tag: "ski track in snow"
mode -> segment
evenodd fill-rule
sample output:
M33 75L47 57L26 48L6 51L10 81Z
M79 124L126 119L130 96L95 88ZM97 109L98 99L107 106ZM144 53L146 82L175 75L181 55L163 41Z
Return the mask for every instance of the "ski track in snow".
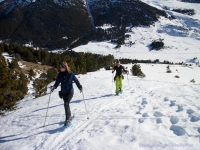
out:
M84 89L84 96L89 115L88 121L82 95L74 84L75 94L70 104L72 113L76 116L71 128L64 130L62 126L65 118L63 102L58 96L59 87L52 93L45 127L43 127L49 98L49 94L40 98L34 99L28 96L23 100L18 103L18 109L1 117L1 121L0 142L0 149L5 150L30 149L48 149L52 150L83 149L120 149L162 149L163 147L167 149L176 149L180 147L165 145L168 144L188 144L181 148L194 150L199 148L199 139L200 129L199 125L200 117L200 81L198 77L200 70L199 66L191 68L171 65L172 74L166 74L166 65L159 65L141 64L141 67L147 78L142 79L129 75L124 75L123 86L124 93L118 96L114 96L115 85L111 82L112 76L111 71L100 70L96 72L92 72L85 75L77 75ZM178 70L179 79L173 78L177 73ZM190 83L191 78L195 79L196 83ZM124 65L130 69L132 65Z

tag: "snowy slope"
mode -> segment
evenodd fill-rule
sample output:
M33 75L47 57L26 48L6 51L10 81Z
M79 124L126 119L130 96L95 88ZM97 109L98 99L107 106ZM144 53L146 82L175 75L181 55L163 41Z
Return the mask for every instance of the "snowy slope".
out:
M123 58L138 59L149 60L149 59L153 60L158 59L161 61L167 60L175 63L178 62L187 62L187 60L196 57L200 60L200 15L200 4L190 3L181 2L177 0L141 0L144 2L152 6L162 10L166 10L163 8L168 8L167 12L169 16L173 16L177 19L169 19L161 17L158 22L153 25L149 27L145 27L129 28L130 32L126 33L132 36L124 42L128 43L131 42L135 44L130 47L124 45L120 48L116 50L115 45L109 42L91 42L87 45L83 45L73 49L74 51L81 52L89 52L101 54L113 54L116 59ZM163 39L164 44L164 48L160 51L150 50L150 45L153 40ZM194 16L190 16L171 11L176 8L183 9L194 9L196 14ZM112 26L106 25L101 28L109 28Z
M65 118L64 113L63 101L58 96L59 88L52 93L49 106L48 115L45 128L43 127L49 98L49 94L40 98L34 99L28 96L18 103L18 109L5 115L0 117L0 150L31 150L35 149L40 150L90 150L107 150L112 149L119 150L124 149L128 150L135 149L133 150L146 149L151 150L172 149L199 150L200 142L200 80L199 76L200 72L200 68L196 67L170 66L172 73L166 73L166 65L161 65L141 64L141 68L147 78L142 79L129 75L125 75L124 82L124 93L119 96L113 96L115 84L111 81L113 76L110 71L100 70L96 72L92 72L85 75L77 75L84 89L84 96L89 114L89 120L87 120L87 116L84 105L83 97L74 84L75 94L70 104L72 113L77 116L73 123L73 127L64 131L62 127ZM190 82L191 78L195 80L195 84ZM130 69L132 65L123 65ZM175 75L181 78L174 78Z

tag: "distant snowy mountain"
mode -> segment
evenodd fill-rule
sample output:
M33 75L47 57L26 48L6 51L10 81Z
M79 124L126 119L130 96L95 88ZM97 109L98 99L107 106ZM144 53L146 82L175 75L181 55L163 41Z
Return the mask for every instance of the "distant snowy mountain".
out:
M72 1L74 0L6 0L2 1L3 5L1 6L1 10L2 9L7 13L3 14L5 15L14 9L18 7L24 7L32 3L36 2L36 3L40 2L44 2L42 4L46 3L48 4L49 2L53 2L62 6L65 6L70 7L72 5L76 5L81 2L84 2L84 0Z
M52 49L60 48L64 48L77 38L89 30L91 26L91 24L87 10L86 6L82 0L70 1L72 0L56 0L58 1L50 0L46 0L26 1L13 1L7 0L0 3L0 39L9 42L19 43L23 44L31 42L33 46L35 46ZM62 38L67 37L69 38Z
M0 3L0 39L9 42L19 43L23 44L31 42L33 46L36 46L51 49L63 48L66 49L71 49L80 45L86 44L91 41L98 41L111 40L119 45L123 44L123 40L125 36L126 27L133 26L131 27L142 25L148 26L157 21L160 16L168 17L164 11L148 5L140 1L118 0L117 1L111 0L75 0L77 1L69 0L38 0L34 1L6 0ZM105 24L109 24L114 27L110 31L106 31L95 28Z
M148 26L128 27L126 32L127 38L125 38L124 43L120 47L116 49L116 45L109 41L94 42L90 42L86 45L82 45L73 49L74 51L81 52L91 52L101 54L112 54L116 59L127 58L131 59L150 60L154 60L158 59L161 61L167 60L171 62L187 62L192 59L196 57L198 58L198 61L200 61L200 45L198 44L200 40L200 4L182 2L178 0L142 0L143 2L160 10L164 10L167 14L168 18L164 17L160 17L159 20L152 25ZM158 41L161 40L165 45L159 50L152 50L151 46L150 46L153 41ZM105 24L101 27L104 29L108 29L112 27L110 24ZM194 10L195 14L191 16L186 13L180 13L189 11ZM177 9L179 11L173 11Z

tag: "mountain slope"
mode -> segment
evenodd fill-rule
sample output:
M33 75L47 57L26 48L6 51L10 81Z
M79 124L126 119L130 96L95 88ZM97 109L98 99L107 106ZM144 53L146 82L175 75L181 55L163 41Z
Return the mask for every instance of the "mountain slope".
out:
M111 41L96 41L90 42L86 45L82 45L72 49L77 52L88 52L102 54L111 54L117 59L127 58L131 59L148 60L152 60L169 61L175 63L187 63L197 57L198 58L197 63L200 61L200 45L198 44L200 39L200 8L199 10L200 4L182 2L178 0L141 0L151 6L160 10L165 10L168 16L168 18L161 16L154 24L149 26L127 27L126 30L123 42L124 42L120 47L116 48L116 44ZM153 41L162 41L164 45L160 50L152 50L151 45ZM173 11L174 9L187 10L194 10L195 14L193 15L183 14L179 12ZM113 28L110 24L105 24L101 28L108 31Z
M65 47L75 39L90 29L91 25L90 19L89 19L87 10L84 4L81 0L77 1L76 0L76 4L68 4L67 6L63 5L59 5L52 0L40 0L42 1L37 0L37 1L28 5L21 7L18 5L9 12L8 14L1 16L0 21L0 39L8 39L8 41L19 43L27 43L32 42L33 46L45 47L53 49L60 47Z
M159 16L163 16L167 17L166 13L163 11L157 9L137 0L132 1L128 0L93 0L89 2L89 6L96 26L101 26L104 24L110 24L114 26L125 26L129 27L134 26L144 25L148 26L152 24L156 21L158 20Z
M200 0L180 0L184 2L195 3L200 3Z
M12 1L10 0L4 0L0 5L0 39L8 42L12 42L20 44L31 43L35 47L41 47L51 49L66 48L72 44L80 38L86 39L75 45L78 46L87 43L92 40L100 40L96 38L93 38L96 31L98 36L99 33L97 29L94 27L105 24L110 24L117 27L115 30L110 33L112 35L106 40L112 40L111 37L115 36L115 32L122 30L123 34L126 32L124 27L129 26L150 25L157 21L160 16L167 16L165 12L152 7L142 2L138 1L119 0L117 1L109 0L105 0L101 1L97 0L92 1L90 0L85 1L81 0L71 1L73 0L38 0L34 1L28 0L23 1L19 0ZM107 36L106 33L100 32L101 37ZM121 37L114 37L115 39ZM84 36L88 36L89 34L89 38ZM102 37L101 40L105 40Z

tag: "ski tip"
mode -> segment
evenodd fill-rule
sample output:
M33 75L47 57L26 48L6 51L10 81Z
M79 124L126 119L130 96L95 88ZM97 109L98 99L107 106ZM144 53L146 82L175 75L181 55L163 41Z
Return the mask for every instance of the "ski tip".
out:
M72 127L72 124L68 125L70 126L63 126L64 129L68 129L68 128Z

